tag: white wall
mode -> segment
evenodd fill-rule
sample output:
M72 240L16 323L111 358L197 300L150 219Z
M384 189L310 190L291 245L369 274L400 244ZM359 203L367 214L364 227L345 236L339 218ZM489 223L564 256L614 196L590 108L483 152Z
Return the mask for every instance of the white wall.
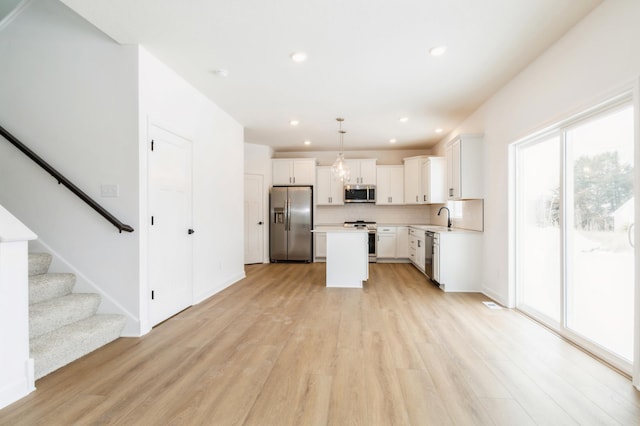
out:
M0 325L0 344L2 348L0 355L0 409L23 397L34 390L34 365L29 353L29 313L28 304L29 300L28 283L28 246L27 241L38 237L0 204Z
M134 227L136 232L119 234L116 229L7 142L0 140L0 202L40 236L41 240L36 246L53 251L60 265L70 265L80 278L76 290L102 293L101 312L123 312L129 318L124 335L138 335L149 330L147 314L146 247L147 206L146 185L147 123L149 119L192 140L194 159L194 302L201 300L243 277L243 129L236 121L141 48L119 45L56 0L33 0L25 10L0 31L0 123L122 221ZM100 184L119 184L119 198L101 198Z
M244 225L243 214L244 150L242 126L208 99L144 49L140 47L140 150L141 162L140 171L141 193L140 203L141 241L141 295L144 310L150 293L146 277L147 205L147 186L148 122L153 123L192 141L193 151L193 226L196 231L193 235L194 253L194 303L199 302L244 277ZM144 331L148 326L148 319L145 311L142 317Z
M640 2L633 0L614 0L604 2L466 120L458 129L439 144L435 152L444 153L444 143L457 133L485 133L485 221L483 286L487 294L505 304L514 304L513 292L509 285L508 192L508 145L518 139L596 103L616 93L640 75L640 24Z
M61 256L75 266L86 279L77 284L81 291L103 290L103 305L129 315L129 321L124 333L137 333L138 302L138 224L137 48L120 46L55 0L34 0L10 23L0 31L0 124L15 135L34 151L122 221L134 227L137 232L120 234L114 227L6 141L0 139L0 201ZM100 198L100 186L105 183L120 185L120 196L116 198Z

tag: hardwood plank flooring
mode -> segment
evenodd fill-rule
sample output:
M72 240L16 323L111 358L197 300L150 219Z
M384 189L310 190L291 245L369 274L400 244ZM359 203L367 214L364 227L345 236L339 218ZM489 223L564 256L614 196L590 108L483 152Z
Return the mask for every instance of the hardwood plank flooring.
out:
M339 425L524 425L607 424L640 425L640 393L633 388L629 380L514 310L490 310L481 303L486 297L474 293L444 294L409 264L371 264L369 280L363 289L326 289L324 264L276 264L246 266L247 278L202 303L175 316L140 338L122 338L37 381L37 391L0 411L0 425Z

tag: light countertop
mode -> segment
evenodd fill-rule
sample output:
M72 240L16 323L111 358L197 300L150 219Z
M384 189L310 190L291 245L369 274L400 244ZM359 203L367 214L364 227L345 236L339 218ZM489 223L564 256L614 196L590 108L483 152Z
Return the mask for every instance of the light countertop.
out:
M418 229L419 230L436 232L441 233L469 233L478 234L482 232L478 231L456 228L447 228L446 226L430 225L409 225L410 228Z
M358 232L368 232L367 228L347 228L341 225L320 225L315 227L312 231L317 233L336 232L345 232L349 233Z

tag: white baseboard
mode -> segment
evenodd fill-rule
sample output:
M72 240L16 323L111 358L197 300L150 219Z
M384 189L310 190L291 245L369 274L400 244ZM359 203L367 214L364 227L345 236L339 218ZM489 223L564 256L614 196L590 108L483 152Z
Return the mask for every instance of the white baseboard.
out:
M209 291L208 291L197 296L194 301L194 305L202 302L223 290L235 283L245 278L246 276L244 270L242 270L235 275L226 280Z
M483 285L482 290L482 294L483 294L501 305L508 308L512 308L513 307L507 305L509 304L505 302L500 295Z
M34 365L33 360L31 357L26 363L24 371L24 376L13 382L5 385L0 389L0 409L1 409L19 400L35 390L34 381Z

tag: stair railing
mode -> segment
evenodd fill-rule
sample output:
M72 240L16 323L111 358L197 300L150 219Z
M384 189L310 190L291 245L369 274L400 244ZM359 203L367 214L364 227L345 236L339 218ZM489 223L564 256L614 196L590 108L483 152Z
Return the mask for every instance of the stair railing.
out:
M133 232L134 230L131 226L123 223L110 213L103 207L81 190L64 176L35 153L0 125L0 134L8 141L56 179L58 183L63 185L117 228L120 233L124 232Z

